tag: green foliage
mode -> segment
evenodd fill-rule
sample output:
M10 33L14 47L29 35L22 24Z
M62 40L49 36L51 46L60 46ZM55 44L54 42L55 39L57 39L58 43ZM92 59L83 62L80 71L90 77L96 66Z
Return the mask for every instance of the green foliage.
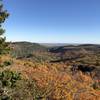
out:
M10 93L13 89L14 88L16 87L16 82L21 79L20 73L15 72L8 70L4 69L6 70L2 69L0 72L0 100L12 100L11 97L12 93L11 95ZM5 22L6 18L8 18L9 15L6 10L3 9L3 7L2 0L0 0L0 56L2 56L2 54L5 54L9 52L8 42L7 44L6 39L7 38L3 36L5 32L6 31L2 28L2 24ZM12 64L11 63L10 61L3 61L5 62L1 64L0 62L0 67L8 66Z
M21 79L20 74L21 73L13 72L8 70L4 70L6 71L0 72L0 82L2 87L12 87L12 88L16 85L16 81Z
M12 64L12 62L10 61L4 61L4 66L8 66Z
M9 44L5 42L6 38L4 37L3 36L3 35L5 31L2 27L2 25L6 19L9 15L6 10L3 9L3 5L0 1L0 55L3 54L4 54L9 50L8 45ZM1 1L2 1L3 0L1 0Z
M10 60L6 60L8 61L4 61L3 63L0 63L0 68L6 67L11 65L13 62Z
M0 72L0 100L11 100L12 95L11 97L12 93L10 93L13 89L14 88L16 87L16 82L21 79L20 73L9 71L11 70L7 70Z

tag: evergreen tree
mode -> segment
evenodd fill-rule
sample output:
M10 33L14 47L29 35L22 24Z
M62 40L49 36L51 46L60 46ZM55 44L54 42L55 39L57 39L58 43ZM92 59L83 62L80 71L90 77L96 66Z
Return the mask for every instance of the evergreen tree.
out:
M5 31L2 27L3 22L4 23L6 19L9 15L7 11L3 9L3 7L2 0L0 0L0 54L2 54L6 53L7 50L8 52L8 45L5 41L6 39L7 38L3 36L5 32Z
M15 82L19 79L19 75L16 75L18 74L11 71L3 70L4 69L0 70L0 100L12 100L10 99L11 95L10 97L9 92L11 89L11 87L15 84L13 83L17 83ZM4 54L8 51L9 47L8 49L8 43L6 43L6 37L4 37L5 30L2 28L2 24L4 23L6 19L9 15L6 10L3 9L3 7L2 0L0 0L0 56L1 58L2 54Z

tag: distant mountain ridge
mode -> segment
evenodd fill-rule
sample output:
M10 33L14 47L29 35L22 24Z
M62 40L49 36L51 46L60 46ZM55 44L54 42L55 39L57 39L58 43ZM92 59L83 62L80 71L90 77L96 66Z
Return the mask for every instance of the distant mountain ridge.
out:
M59 46L55 47L57 46L50 48L50 51L54 52L52 51L56 52L54 51L61 51L59 52L65 51L67 51L72 50L70 51L74 50L72 51L76 50L74 51L83 49L87 51L96 51L94 52L99 51L100 51L100 45L94 44L81 44L77 45L71 45Z
M78 44L74 43L76 44L72 43L74 44L68 43L38 43L41 45L48 47L53 47L57 46L57 47L61 46L74 45L80 45Z

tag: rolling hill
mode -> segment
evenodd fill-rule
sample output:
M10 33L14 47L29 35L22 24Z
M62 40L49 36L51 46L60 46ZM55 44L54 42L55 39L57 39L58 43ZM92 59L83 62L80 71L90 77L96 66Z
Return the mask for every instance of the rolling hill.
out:
M25 57L31 56L34 52L46 52L47 50L47 48L46 47L41 45L37 43L25 42L14 42L9 44L11 45L10 46L12 49L11 55L17 58L18 58L22 57L20 58Z

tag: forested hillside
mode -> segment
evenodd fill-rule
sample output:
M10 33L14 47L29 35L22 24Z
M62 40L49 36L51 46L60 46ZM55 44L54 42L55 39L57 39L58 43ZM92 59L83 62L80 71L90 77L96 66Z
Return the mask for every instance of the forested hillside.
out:
M18 58L22 58L26 57L26 58L30 56L34 53L39 52L46 52L47 50L47 48L38 44L38 43L22 42L12 42L14 43L10 43L10 46L12 49L11 55L14 57Z

